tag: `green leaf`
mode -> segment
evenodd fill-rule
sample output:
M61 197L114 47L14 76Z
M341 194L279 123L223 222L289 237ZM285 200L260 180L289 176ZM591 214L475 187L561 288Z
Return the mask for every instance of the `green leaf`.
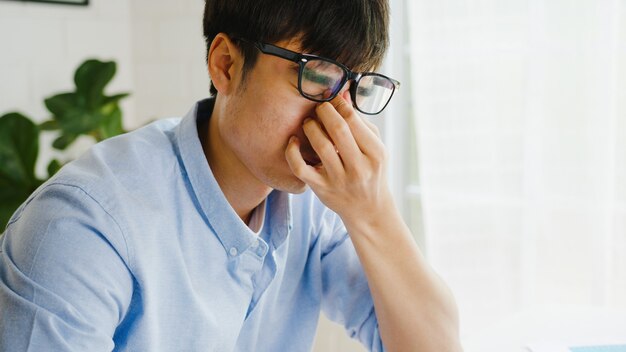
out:
M35 165L38 154L39 142L39 131L37 126L29 119L23 115L18 113L10 113L0 117L0 177L13 182L28 185L35 183L36 179L34 172Z
M76 86L76 93L85 99L86 106L92 108L101 103L104 98L104 88L112 79L116 71L116 66L115 62L104 62L94 59L85 61L76 71L74 79Z
M28 118L18 113L10 113L0 117L0 232L3 231L8 220L13 213L42 182L35 177L34 170L38 154L39 132L38 127Z
M115 106L117 107L103 118L100 128L98 141L100 141L120 134L125 133L122 124L122 113L119 107Z
M25 192L12 198L5 197L5 198L0 200L0 233L2 233L5 229L8 221L12 215L23 202L27 199L31 192ZM0 193L6 189L1 186L0 187Z
M62 93L46 99L45 103L48 108L54 115L54 119L58 122L60 129L69 134L77 135L80 134L87 134L91 131L97 129L101 121L101 117L88 109L80 97L74 93Z
M51 177L59 171L62 166L62 164L56 159L54 159L49 162L47 169L49 179Z
M30 195L33 191L43 183L43 181L39 180L28 186L21 184L15 184L5 179L0 178L0 232L3 232L9 219L16 210Z
M117 104L122 99L130 95L130 93L121 93L112 96L104 97L103 102L102 100L102 105L105 105L113 103Z
M53 142L53 147L60 150L63 150L69 146L77 137L76 135L66 134L64 134L60 136Z
M78 99L76 93L64 93L55 95L44 100L44 102L49 111L53 114L55 118L63 117L70 111L76 109L79 105Z
M92 131L98 128L101 123L103 118L100 114L79 109L75 109L64 116L60 123L63 130L69 134L88 134Z
M44 122L39 125L40 130L41 130L47 131L56 130L60 128L57 120L49 120Z

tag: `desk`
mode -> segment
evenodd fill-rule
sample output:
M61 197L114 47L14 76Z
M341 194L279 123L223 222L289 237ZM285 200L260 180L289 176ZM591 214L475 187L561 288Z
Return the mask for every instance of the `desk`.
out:
M578 345L583 344L591 344L614 343L620 338L621 343L626 343L626 310L606 310L596 307L567 306L569 307L553 307L537 308L532 311L521 313L503 321L494 323L493 327L480 336L473 336L463 341L464 352L527 352L526 346L533 343L554 342L570 343Z

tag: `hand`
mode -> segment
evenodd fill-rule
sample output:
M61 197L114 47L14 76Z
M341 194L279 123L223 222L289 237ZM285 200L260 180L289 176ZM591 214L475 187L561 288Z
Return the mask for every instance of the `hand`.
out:
M316 112L319 120L305 119L303 126L304 133L321 160L321 164L313 166L307 164L300 151L300 140L295 136L291 137L286 150L286 159L294 175L307 184L324 204L341 216L344 222L359 221L377 214L393 204L386 180L386 151L376 126L360 117L348 102L338 95L331 101L317 105Z

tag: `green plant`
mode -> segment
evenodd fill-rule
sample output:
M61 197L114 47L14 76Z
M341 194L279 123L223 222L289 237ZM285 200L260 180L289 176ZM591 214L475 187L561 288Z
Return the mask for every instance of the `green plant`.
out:
M58 160L52 160L48 166L48 178L38 179L35 174L35 166L39 152L39 138L41 130L58 131L59 135L52 144L55 149L64 150L81 135L88 135L99 141L125 132L122 126L122 114L119 104L120 100L128 96L128 92L110 96L104 95L104 89L116 73L116 62L104 62L92 59L84 62L75 71L74 80L76 87L75 91L55 95L45 99L45 105L52 115L51 119L37 126L31 119L17 112L11 112L0 117L0 230L4 229L10 217L32 192L55 173L62 166Z

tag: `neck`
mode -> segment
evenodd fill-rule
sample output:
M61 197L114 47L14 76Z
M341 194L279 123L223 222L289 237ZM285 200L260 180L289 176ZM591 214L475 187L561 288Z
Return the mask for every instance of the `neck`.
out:
M221 137L219 122L222 117L216 101L214 109L210 119L205 120L203 124L198 127L201 144L209 165L214 176L225 197L240 218L248 225L252 211L268 196L272 189L255 178L235 154L227 145Z

